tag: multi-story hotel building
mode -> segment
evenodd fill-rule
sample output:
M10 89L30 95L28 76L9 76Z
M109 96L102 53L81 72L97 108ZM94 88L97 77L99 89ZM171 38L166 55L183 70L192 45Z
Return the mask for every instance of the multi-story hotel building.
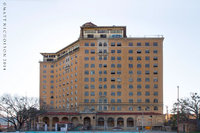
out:
M149 37L126 37L126 26L97 26L90 22L81 26L80 35L79 39L55 53L41 53L43 56L43 61L40 62L40 92L41 106L48 105L49 108L46 116L41 117L40 120L48 124L49 129L53 129L56 122L66 121L71 122L76 126L78 124L88 125L92 128L103 128L109 129L115 127L121 127L125 129L130 129L143 126L154 127L162 126L164 118L163 113L163 36Z

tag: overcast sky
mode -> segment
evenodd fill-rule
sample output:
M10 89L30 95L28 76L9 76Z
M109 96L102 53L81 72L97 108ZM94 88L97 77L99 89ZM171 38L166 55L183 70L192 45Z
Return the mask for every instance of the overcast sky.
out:
M199 42L200 32L200 0L116 0L7 0L6 7L7 19L7 70L3 72L2 52L3 54L2 45L2 21L3 1L6 1L6 0L1 0L0 13L1 13L0 26L0 39L1 43L0 48L0 94L9 93L16 95L39 96L39 60L42 60L41 52L55 52L68 45L79 38L80 26L87 22L91 22L100 26L110 26L114 25L127 26L127 35L132 37L136 36L153 35L162 35L165 37L163 51L164 49L164 112L167 104L170 108L177 98L177 86L180 85L180 97L188 97L191 92L198 92L200 95L200 89L199 85L200 79L200 46Z

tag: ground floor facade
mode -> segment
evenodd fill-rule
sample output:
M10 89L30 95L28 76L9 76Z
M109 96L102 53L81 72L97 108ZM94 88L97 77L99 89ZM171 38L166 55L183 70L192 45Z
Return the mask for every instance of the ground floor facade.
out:
M51 131L51 130L55 130L55 127L56 123L65 122L69 122L73 123L74 128L75 127L79 125L82 125L87 127L92 130L107 130L111 129L115 127L119 127L126 130L131 129L143 128L148 127L148 128L157 127L162 127L164 122L164 117L162 114L152 113L129 113L123 112L118 113L110 112L105 113L103 112L87 113L83 113L63 112L49 112L39 117L39 121L40 123L44 123L47 125L47 129Z

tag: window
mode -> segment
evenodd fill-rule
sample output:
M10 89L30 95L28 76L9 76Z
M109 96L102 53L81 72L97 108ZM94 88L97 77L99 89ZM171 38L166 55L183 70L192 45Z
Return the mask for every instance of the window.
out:
M137 71L137 75L141 75L143 73L141 71Z
M107 74L107 71L105 69L104 74Z
M145 94L145 96L150 96L150 92L146 91Z
M133 85L129 85L129 89L133 89Z
M107 85L104 85L104 89L108 88L107 87Z
M89 73L88 69L87 71L86 69L85 74L88 75Z
M90 68L91 66L91 68L95 68L95 64L91 64Z
M91 103L95 103L95 99L91 99Z
M103 43L99 42L99 46L102 46L102 44Z
M158 99L154 99L154 103L158 103Z
M95 78L91 78L91 82L95 82Z
M111 71L111 74L115 74L115 71Z
M95 89L95 85L90 85L91 90L92 89Z
M158 78L156 77L154 77L154 82L158 82Z
M121 73L121 71L117 71L117 74L120 75Z
M145 46L150 46L149 43L150 42L145 42Z
M117 60L121 60L121 57L117 57Z
M91 50L91 54L95 54L95 50Z
M158 46L158 43L157 42L153 42L153 46Z
M121 53L121 50L117 50L117 53Z
M91 60L95 60L95 57L91 57Z
M99 56L99 60L102 60L102 56Z
M158 67L158 64L153 64L153 67Z
M144 86L146 87L144 88L149 89L150 87L150 85L148 84Z
M137 64L137 68L141 68L143 66L141 64Z
M84 99L84 103L89 103L89 99Z
M104 42L104 46L107 46L107 44L108 43Z
M89 46L89 43L85 43L85 46Z
M139 55L137 58L138 61L142 60L142 59Z
M154 92L154 96L158 96L158 92Z
M115 53L115 50L111 50L111 53Z
M139 42L138 41L137 46L141 46L141 43Z
M111 42L111 46L115 46L115 42Z
M129 92L129 96L133 96L133 92Z
M115 99L111 99L111 103L115 103Z
M133 53L133 50L129 50L129 53Z
M85 54L88 54L89 52L89 50L85 50Z
M118 41L117 46L121 46L121 43L119 42Z
M141 92L137 92L137 96L141 96L143 94Z
M117 92L117 96L121 96L121 92Z
M117 99L117 103L121 103L121 99Z
M95 73L95 71L93 70L89 72L91 73L89 74L94 75Z
M153 53L156 54L159 52L157 50L153 50Z
M115 111L115 107L113 106L111 106L111 110L114 111Z
M150 78L145 78L145 82L150 82Z
M100 83L99 88L100 89L102 89L102 85Z
M121 89L121 85L117 85L117 88L120 89Z
M89 92L85 92L84 96L85 94L85 96L89 96Z
M99 96L102 96L102 92L99 92Z
M102 34L101 33L100 38L106 38L107 37L106 34Z
M158 71L154 71L153 74L156 74L154 75L158 74Z
M150 73L149 69L148 71L147 69L145 72L146 75L149 75Z
M111 96L115 96L115 92L111 92Z
M89 82L89 78L85 78L84 80L85 82Z
M129 82L133 82L133 78L129 78L128 80Z
M99 74L102 74L102 71L99 71Z
M43 65L43 68L47 68L47 65Z
M150 57L149 56L145 56L145 60L150 60Z
M147 54L151 52L149 50L145 50L146 55Z
M158 87L158 85L156 84L154 84L154 88L157 89Z
M129 99L129 103L133 103L133 99Z
M107 92L104 92L104 96L107 96ZM107 99L104 99L104 103L107 103Z
M154 106L154 110L157 111L158 109L158 107L156 106Z
M84 59L85 61L89 60L89 57L85 57Z
M141 78L137 78L137 82L141 82L143 80Z
M149 111L150 109L149 105L148 107L147 105L145 108L145 111Z
M133 107L129 107L129 111L133 111Z
M137 86L138 89L141 89L142 87L139 83Z
M115 78L111 78L111 82L114 82L115 80Z
M89 87L86 83L84 86L85 89L89 89Z
M128 60L133 60L133 57L129 57Z
M133 46L133 43L131 42L129 42L128 46Z
M150 64L145 64L145 68L149 68L150 66Z
M158 57L153 57L153 60L158 60Z
M132 76L133 72L132 69L131 71L130 69L129 74L131 74Z
M102 51L105 53L107 53L107 50L105 49Z
M95 46L95 45L94 41L92 44L91 42L91 46Z
M150 99L145 99L145 103L150 103Z
M117 106L117 111L121 111L121 106Z
M104 56L104 60L107 60L107 56Z
M143 101L141 99L137 99L137 102L140 103Z
M111 60L115 60L115 57L113 56L112 55Z
M111 89L114 89L115 87L115 85L111 85Z
M117 68L121 68L121 64L117 64Z
M129 68L133 68L133 64L129 64Z
M111 64L111 68L115 68L115 64Z
M137 54L139 54L143 52L141 50L137 50Z

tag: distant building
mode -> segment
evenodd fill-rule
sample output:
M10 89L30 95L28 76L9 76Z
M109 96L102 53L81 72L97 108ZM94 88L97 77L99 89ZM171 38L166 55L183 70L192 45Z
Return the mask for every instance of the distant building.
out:
M40 62L40 92L41 106L48 105L49 109L47 115L40 118L40 121L47 123L50 129L54 129L55 123L63 121L70 121L75 125L82 124L91 128L106 129L110 129L114 127L121 127L126 129L130 129L143 126L150 127L161 127L164 121L163 108L163 41L165 39L161 36L151 37L127 37L126 32L126 26L98 26L90 22L81 26L80 35L79 39L55 53L41 53L43 57L43 61Z

